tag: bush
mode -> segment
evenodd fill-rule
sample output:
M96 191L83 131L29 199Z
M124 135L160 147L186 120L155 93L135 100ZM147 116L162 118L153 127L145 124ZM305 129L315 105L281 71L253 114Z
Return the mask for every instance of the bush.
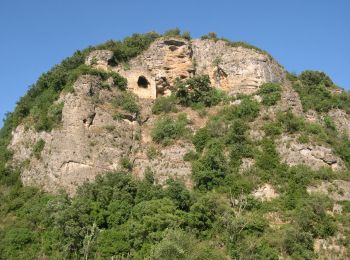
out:
M155 126L152 130L151 136L152 136L153 141L164 145L168 145L172 143L174 141L182 137L186 137L189 133L189 129L187 128L186 127L188 123L187 116L183 114L179 114L177 119L173 119L169 116L165 116L161 118L156 122Z
M181 105L188 106L192 106L196 104L201 104L208 107L216 105L223 100L223 93L214 88L210 84L210 80L208 75L201 76L196 76L192 78L188 79L184 81L177 81L175 85L176 89L175 95Z
M127 37L121 41L116 41L110 40L103 44L97 46L95 49L110 50L114 52L112 64L117 64L125 62L138 55L149 47L151 43L155 41L155 40L161 36L157 33L153 32L149 32L144 34L140 34L136 33L129 37Z
M181 32L179 28L175 27L177 28L171 29L170 29L164 32L163 36L166 37L179 37Z
M154 159L160 154L158 150L154 147L152 146L148 148L146 152L147 158L152 160L153 159Z
M268 139L264 139L262 142L261 146L262 150L260 154L258 156L256 164L262 169L267 171L276 169L279 164L280 159L274 143L272 140Z
M329 76L327 76L324 72L316 71L306 70L299 75L299 80L300 78L301 82L307 86L312 86L323 85L326 87L330 87L334 84L333 83Z
M204 243L197 240L194 235L179 229L166 230L163 240L157 244L152 248L151 259L167 259L171 260L200 259L216 259L221 260L227 259L227 256L220 250L216 248L212 245L208 243Z
M282 133L282 125L278 122L269 122L264 124L263 129L266 135L269 136L273 137L278 136Z
M324 120L324 123L326 127L327 128L334 131L336 130L336 126L332 118L328 116L325 116L323 120Z
M131 170L133 166L131 161L127 158L126 157L122 157L120 160L120 164L123 168L127 170Z
M285 113L279 113L277 116L278 121L282 124L283 124L284 128L285 131L291 133L295 133L300 131L304 129L305 123L303 119L301 118L296 117L291 111L289 111Z
M304 111L308 111L310 109L316 110L318 112L328 112L329 110L337 108L345 110L348 113L350 113L350 97L349 93L344 92L337 94L332 94L331 90L337 88L329 77L325 73L316 71L305 71L298 76L299 82L295 81L292 85L294 89L298 92L303 106Z
M227 163L223 153L223 144L215 140L207 145L207 149L203 156L199 160L192 162L192 174L196 187L200 190L210 190L217 186L219 186L223 181L227 173Z
M236 119L242 119L245 121L252 121L258 116L260 109L259 103L248 96L245 96L241 97L241 103L237 106L227 106L222 109L218 114L219 117L222 117L222 120L227 121L233 121Z
M33 153L36 158L39 159L41 158L41 153L44 148L45 144L45 141L42 139L41 139L37 141L33 147Z
M218 38L217 39L217 34L214 32L210 32L206 35L201 36L201 38L202 40L207 39L217 40Z
M276 104L281 98L281 90L282 90L280 85L275 83L266 83L262 85L257 93L259 95L262 97L262 102L264 105L271 106Z
M155 101L152 108L152 113L155 114L160 114L164 112L165 113L176 112L176 97L172 95L173 96L165 97L158 97Z
M181 210L188 211L192 203L190 193L185 186L181 181L172 179L168 179L166 183L168 185L167 186L165 190L165 196L171 199L177 207Z
M113 101L115 106L120 107L128 112L133 113L139 113L140 109L139 105L137 103L137 99L136 95L131 92L127 91L123 91L125 92L121 92Z
M187 40L191 40L191 37L190 32L187 31L182 33L182 38L186 39Z

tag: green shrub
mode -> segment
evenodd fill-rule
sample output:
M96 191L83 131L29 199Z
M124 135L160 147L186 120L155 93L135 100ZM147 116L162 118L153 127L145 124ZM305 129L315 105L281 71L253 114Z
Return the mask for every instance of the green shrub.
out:
M277 116L278 121L283 124L284 128L285 131L291 133L295 133L300 131L304 129L305 124L303 119L301 118L296 117L291 111L290 111L283 113L279 113Z
M210 190L219 185L222 184L225 177L227 173L227 162L225 157L223 153L223 144L217 141L213 140L212 142L207 145L207 149L203 156L199 160L192 162L192 175L195 182L196 187L201 190Z
M323 120L324 120L324 123L327 128L334 131L336 130L336 126L333 119L331 117L327 116L325 116Z
M123 168L127 170L131 170L133 166L131 160L130 162L129 158L123 157L120 160L120 164Z
M241 98L241 103L237 106L227 106L222 109L218 114L224 120L228 121L232 121L239 118L244 120L247 121L251 121L255 119L258 116L260 109L259 103L251 98L252 97L245 96Z
M281 124L278 122L269 122L264 124L263 129L266 135L269 136L273 137L278 136L281 134L283 129Z
M197 259L214 259L223 260L228 258L220 249L216 248L210 243L202 242L196 239L194 235L179 229L174 229L166 231L163 239L157 244L152 248L151 259L165 259L174 260Z
M202 41L203 40L208 39L215 40L219 39L217 38L217 34L214 32L210 32L206 35L201 36Z
M192 161L198 159L198 155L197 153L193 151L191 151L187 152L183 157L183 160L186 161Z
M306 70L299 75L301 82L307 86L312 86L323 85L326 87L330 87L334 84L333 83L329 76L327 76L324 72L316 71Z
M275 83L266 83L262 85L257 93L259 95L262 97L262 103L267 106L271 106L276 104L281 98L281 90L282 90L280 85Z
M170 29L164 32L163 36L166 37L179 37L181 32L179 28L175 27L177 28L171 29Z
M294 89L298 92L303 106L304 111L309 111L307 110L312 109L318 112L328 112L329 110L337 108L345 110L348 113L350 113L350 97L349 93L344 92L337 94L332 94L330 90L337 88L329 77L325 73L316 71L305 71L298 76L299 81L294 81L292 85Z
M168 145L170 144L174 141L182 137L186 137L189 133L189 129L185 127L189 124L187 118L185 114L179 114L176 120L168 116L165 116L161 118L156 122L155 126L152 130L152 133L151 133L153 141L164 145Z
M109 50L113 51L114 54L112 62L111 60L112 65L121 63L126 62L132 58L137 56L149 47L151 43L155 41L155 40L161 36L157 33L153 32L149 32L144 34L140 34L136 33L129 37L127 37L121 41L116 41L110 40L103 44L97 46L96 49Z
M137 99L136 95L131 92L127 91L123 91L125 92L121 92L113 101L115 106L120 107L125 110L131 113L138 113L140 110L140 108L137 102Z
M147 157L150 159L154 159L160 154L158 150L154 147L152 146L148 148L146 152Z
M188 79L184 81L177 81L175 85L176 89L175 95L181 105L187 106L191 106L197 104L201 104L208 107L216 105L223 100L223 93L214 88L210 84L210 80L208 75L201 76L196 76L192 78Z
M200 128L195 134L192 139L192 141L195 146L197 151L201 152L204 148L206 144L210 138L208 130L205 126L204 128Z
M182 33L182 38L186 39L187 40L191 40L191 36L190 32L186 31Z
M152 113L155 114L168 113L177 111L176 106L176 97L172 95L173 96L165 97L159 97L155 100L153 105L152 108Z
M33 149L33 153L36 158L39 159L41 158L41 153L44 148L45 144L45 141L42 139L39 140L34 144Z
M168 179L166 183L167 185L166 189L165 190L165 196L171 199L178 208L185 211L188 211L192 203L190 193L185 186L181 181L172 179Z
M273 141L269 139L264 139L261 144L261 149L262 149L261 153L257 156L257 160L256 165L260 167L262 169L267 171L270 170L276 169L278 166L280 161L278 153L276 150L276 147Z

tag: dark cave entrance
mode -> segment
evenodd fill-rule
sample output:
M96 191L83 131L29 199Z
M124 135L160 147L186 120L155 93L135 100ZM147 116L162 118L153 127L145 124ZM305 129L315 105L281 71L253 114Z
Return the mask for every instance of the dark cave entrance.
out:
M146 77L142 76L139 76L137 83L139 87L144 88L148 88L149 83L150 84Z

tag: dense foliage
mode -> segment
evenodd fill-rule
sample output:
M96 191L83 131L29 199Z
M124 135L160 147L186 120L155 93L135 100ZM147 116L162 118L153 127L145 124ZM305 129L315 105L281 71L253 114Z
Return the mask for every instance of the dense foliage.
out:
M280 85L276 83L266 83L262 85L257 93L258 94L262 97L262 102L263 104L268 106L275 105L281 98L281 92L282 90Z
M176 140L182 138L186 138L190 132L190 128L187 128L188 120L185 114L179 114L177 118L175 119L172 118L168 116L165 116L161 118L156 122L155 126L152 131L151 135L154 142L159 143L164 145L168 145L172 143Z
M331 80L325 73L317 71L304 71L297 77L293 77L293 88L298 92L301 99L304 111L309 111L307 110L312 109L318 112L328 112L329 110L337 108L345 110L348 113L350 113L350 93L344 92L336 86L334 84ZM335 91L335 93L331 92Z

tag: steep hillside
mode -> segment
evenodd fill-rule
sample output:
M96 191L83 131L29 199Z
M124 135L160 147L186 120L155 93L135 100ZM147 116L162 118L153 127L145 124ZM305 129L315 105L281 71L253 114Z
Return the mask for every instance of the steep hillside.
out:
M36 258L133 259L285 259L344 259L349 257L350 209L350 95L335 85L325 73L307 70L299 75L288 74L268 53L246 43L219 39L213 32L199 39L191 39L189 34L171 30L162 35L156 33L136 34L121 41L111 41L76 53L43 75L19 102L14 112L9 114L0 133L0 200L0 259Z

